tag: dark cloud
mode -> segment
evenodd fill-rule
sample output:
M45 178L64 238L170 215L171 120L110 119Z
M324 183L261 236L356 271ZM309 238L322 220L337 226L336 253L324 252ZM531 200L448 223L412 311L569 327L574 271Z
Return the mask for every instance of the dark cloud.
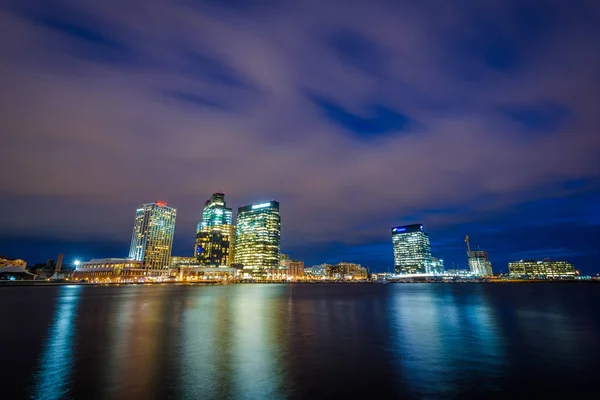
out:
M198 75L202 78L208 79L218 84L240 88L250 88L251 86L247 81L246 83L244 77L231 66L217 59L208 55L193 51L184 51L184 57L186 61L186 71L193 75Z
M368 112L368 116L357 115L350 112L338 104L324 97L316 95L310 95L310 99L314 102L317 107L321 109L324 115L334 123L338 124L343 128L356 133L360 136L368 136L391 132L406 131L411 125L411 120L406 116L381 104L368 104L365 108Z
M385 72L386 62L390 59L384 48L361 33L350 29L342 29L330 34L327 43L342 63L343 63L375 76L382 76Z
M595 2L511 2L499 1L446 3L368 2L200 2L159 0L16 2L3 4L0 21L5 33L0 39L0 115L2 122L0 176L0 223L3 237L29 238L31 252L13 255L44 260L39 242L107 243L106 252L94 245L93 255L111 256L117 241L126 251L135 208L142 203L163 198L178 209L175 253L189 253L203 202L216 190L225 192L233 208L249 202L280 199L283 219L283 250L311 262L341 259L362 261L384 269L391 261L389 226L422 220L430 231L437 255L459 263L464 255L462 239L468 230L500 262L526 252L565 254L593 270L595 254L584 251L566 236L563 246L545 233L562 224L552 210L572 209L581 229L569 233L574 239L597 232L600 224L597 208L600 170L597 102L600 89L599 11ZM543 205L546 199L557 199L557 204ZM513 230L526 232L512 237Z
M66 52L90 61L123 64L129 64L137 62L136 49L130 46L121 36L125 33L117 29L109 22L91 13L58 1L51 1L39 3L26 2L14 4L14 9L17 14L32 24L41 28L42 32L46 33L48 43L57 51Z
M565 125L572 116L572 112L563 105L552 102L545 102L537 105L523 106L513 105L502 110L508 118L519 124L527 130L535 132L555 132Z
M224 110L229 110L231 107L225 104L220 103L203 96L194 93L183 91L168 89L164 89L159 91L160 95L170 98L196 106Z

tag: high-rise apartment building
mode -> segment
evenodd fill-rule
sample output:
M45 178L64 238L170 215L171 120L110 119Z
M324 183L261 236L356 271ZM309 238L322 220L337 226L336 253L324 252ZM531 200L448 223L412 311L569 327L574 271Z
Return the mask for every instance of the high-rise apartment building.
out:
M206 201L202 215L202 219L198 222L196 235L195 250L195 255L198 261L201 265L212 266L231 266L233 258L233 251L234 229L232 223L232 209L226 207L225 196L223 193L214 193L210 199Z
M428 234L424 232L424 228L422 224L411 224L411 225L392 227L392 239L394 252L395 270L397 273L408 274L418 274L431 273L432 261L430 242Z
M135 260L144 262L144 267L154 273L159 275L167 272L170 265L170 260L175 227L176 209L167 206L165 202L155 202L157 203L144 204L141 208L137 209L130 249L129 258Z
M578 274L573 264L563 261L554 260L547 258L543 260L522 260L514 262L510 262L508 265L510 277L537 277L541 278L552 277L573 277Z
M280 266L280 234L281 220L279 212L279 203L276 201L262 203L245 206L238 209L234 257L235 263L243 265L244 269L260 270L275 269Z
M469 265L471 273L475 275L484 276L493 276L492 264L489 260L487 252L482 250L473 250L468 253L469 259Z

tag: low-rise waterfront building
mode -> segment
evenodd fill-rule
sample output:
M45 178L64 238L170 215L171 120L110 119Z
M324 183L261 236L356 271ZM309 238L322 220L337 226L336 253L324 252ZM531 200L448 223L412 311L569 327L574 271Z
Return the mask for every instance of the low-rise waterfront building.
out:
M473 276L473 273L468 269L449 269L445 271L444 275L448 276L457 277L469 277Z
M509 275L512 277L524 277L547 278L562 278L575 277L577 274L574 265L565 261L554 260L547 258L543 260L522 260L508 263Z
M368 275L367 269L358 264L351 263L345 262L340 262L340 263L333 265L328 268L328 278L335 280L362 280L367 279Z
M304 277L304 263L303 261L293 260L289 260L288 263L288 276L293 280L303 279Z
M175 275L179 277L180 280L187 281L201 281L205 280L216 281L232 281L238 278L237 277L238 269L231 267L210 267L198 265L186 265L179 268L175 271Z
M198 265L198 261L197 261L196 257L175 256L171 256L171 268L185 267L187 266L194 265Z
M71 275L71 280L82 280L92 282L117 282L138 281L143 280L148 276L148 271L144 266L143 261L136 260L125 258L105 258L103 259L93 259L89 261L80 263Z
M6 281L35 280L38 276L27 271L21 264L16 266L0 266L0 281Z
M20 259L16 259L10 258L3 256L0 255L0 267L19 267L26 268L27 264L24 260Z
M284 267L280 267L278 268L272 268L265 270L266 274L261 275L253 274L252 277L267 280L273 281L286 280L288 279L288 269Z
M315 265L311 267L307 268L304 269L304 273L306 278L311 279L323 279L327 278L328 274L328 268L332 266L328 264L322 264L318 265Z
M432 256L432 261L431 266L430 273L436 274L443 274L445 270L444 265L444 260L439 258L433 257Z

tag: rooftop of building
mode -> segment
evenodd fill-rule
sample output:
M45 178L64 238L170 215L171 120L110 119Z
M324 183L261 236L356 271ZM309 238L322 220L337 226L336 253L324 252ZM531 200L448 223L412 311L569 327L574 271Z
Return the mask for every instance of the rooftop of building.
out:
M412 224L400 226L396 226L391 228L392 232L392 234L409 233L418 232L423 232L424 228L423 224L418 223L416 224Z
M82 264L90 264L109 263L123 263L128 262L141 263L142 261L135 260L130 258L100 258L98 259L92 259L88 261L82 262Z
M0 255L0 259L10 261L23 261L22 259L18 258L13 258L7 257L3 255Z
M513 263L534 263L553 262L568 262L564 260L557 260L549 258L545 258L541 260L537 259L523 259L510 262Z
M262 203L257 203L244 206L238 208L238 214L242 212L252 211L256 211L266 209L275 209L279 210L279 202L274 200Z

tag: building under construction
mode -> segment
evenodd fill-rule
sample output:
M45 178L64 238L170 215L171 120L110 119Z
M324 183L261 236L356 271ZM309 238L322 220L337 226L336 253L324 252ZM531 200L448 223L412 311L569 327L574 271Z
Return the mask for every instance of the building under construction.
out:
M471 250L470 245L469 236L466 234L465 241L467 248L467 253L469 262L469 266L470 270L473 275L484 276L493 276L492 264L489 260L487 252L482 250Z

